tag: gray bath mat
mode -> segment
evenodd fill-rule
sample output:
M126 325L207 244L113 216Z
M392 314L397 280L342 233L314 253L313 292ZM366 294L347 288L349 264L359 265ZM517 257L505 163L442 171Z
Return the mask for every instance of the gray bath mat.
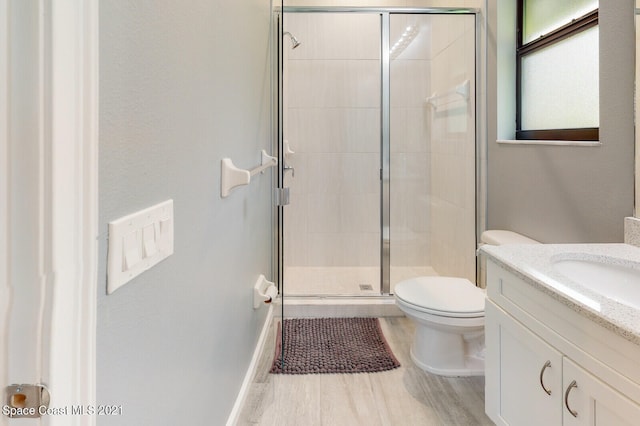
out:
M319 374L342 373L365 373L385 371L399 367L400 365L386 342L377 318L314 318L312 319L287 319L283 320L284 336L284 345L281 340L280 325L277 335L275 356L270 372L276 374ZM282 350L284 346L284 365L282 361Z

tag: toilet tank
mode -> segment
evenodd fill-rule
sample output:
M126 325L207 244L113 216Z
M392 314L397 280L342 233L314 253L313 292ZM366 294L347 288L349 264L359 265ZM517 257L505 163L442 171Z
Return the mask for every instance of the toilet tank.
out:
M504 230L487 230L482 233L480 245L486 244L500 246L498 245L517 244L541 244L537 241L515 232ZM480 256L480 268L478 280L480 288L486 288L486 260L484 256Z

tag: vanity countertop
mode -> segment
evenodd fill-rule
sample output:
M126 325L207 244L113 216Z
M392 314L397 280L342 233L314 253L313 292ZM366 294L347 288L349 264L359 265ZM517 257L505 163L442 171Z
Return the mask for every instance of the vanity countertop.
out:
M640 307L620 302L606 296L606 291L596 291L571 279L559 272L555 263L562 260L595 262L607 265L616 265L640 271L640 247L624 244L535 244L533 245L511 245L495 246L485 245L480 248L480 252L486 255L496 263L536 288L597 323L636 344L640 346ZM637 284L640 292L640 280ZM630 285L636 285L634 280Z

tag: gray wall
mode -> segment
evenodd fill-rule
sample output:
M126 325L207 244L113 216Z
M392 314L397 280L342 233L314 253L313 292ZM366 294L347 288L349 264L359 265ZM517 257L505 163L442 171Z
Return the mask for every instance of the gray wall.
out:
M260 273L271 274L271 171L256 177L250 186L235 190L228 199L220 199L220 159L230 156L239 167L251 168L259 163L261 149L270 150L270 74L269 43L271 7L269 0L109 0L100 3L100 267L98 307L97 394L99 403L123 404L124 416L99 419L99 425L218 425L226 422L241 385L266 316L266 309L252 310L252 286ZM170 198L174 200L175 254L107 297L106 292L107 225L109 221Z
M495 144L497 138L507 138L516 116L510 114L513 98L503 89L511 84L513 68L503 66L509 59L509 52L496 51L496 45L508 46L515 24L509 24L509 16L515 0L489 0L488 23L488 223L488 229L507 229L519 232L546 243L575 242L623 242L623 217L632 215L634 196L634 117L633 112L635 39L633 9L633 0L600 1L600 140L603 146L595 148L539 146L516 146ZM497 20L500 13L501 28L497 30Z

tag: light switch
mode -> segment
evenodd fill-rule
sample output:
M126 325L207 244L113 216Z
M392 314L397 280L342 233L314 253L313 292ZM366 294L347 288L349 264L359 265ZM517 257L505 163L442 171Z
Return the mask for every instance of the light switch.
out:
M160 220L160 232L162 236L168 235L172 228L172 222L171 218L164 218Z
M156 235L154 225L150 224L143 228L143 242L144 258L150 257L156 254L158 250L157 249Z
M107 293L110 294L123 285L172 254L174 237L173 200L169 200L113 221L109 223Z
M139 263L141 259L140 252L140 246L137 231L132 231L125 235L123 239L123 264L122 271L124 272L132 269L135 265Z
M173 219L169 217L162 217L159 222L159 228L158 245L159 249L170 253L171 255L173 252Z

